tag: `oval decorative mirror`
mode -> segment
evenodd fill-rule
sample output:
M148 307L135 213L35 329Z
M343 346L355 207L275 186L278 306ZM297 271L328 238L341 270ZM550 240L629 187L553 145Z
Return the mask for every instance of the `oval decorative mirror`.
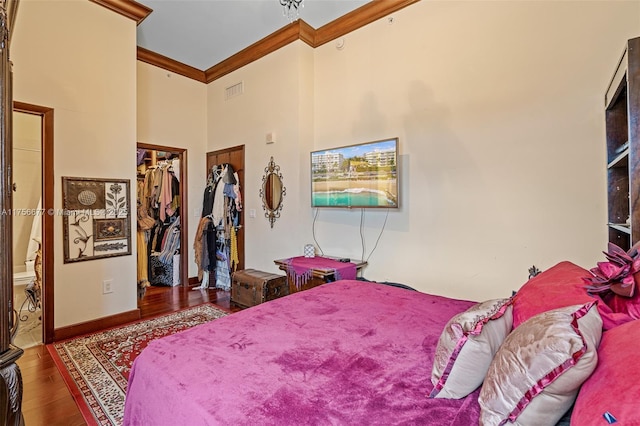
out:
M275 164L273 157L272 156L265 170L265 174L262 180L262 187L260 190L260 194L265 212L265 216L269 221L272 229L277 218L279 218L283 205L282 201L284 196L286 193L286 189L283 184L283 177L280 171L280 167Z

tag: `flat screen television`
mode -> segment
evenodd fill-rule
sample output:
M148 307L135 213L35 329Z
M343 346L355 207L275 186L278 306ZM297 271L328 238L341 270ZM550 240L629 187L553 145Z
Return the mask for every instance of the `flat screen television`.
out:
M311 191L312 207L367 208L399 208L397 163L398 155L398 138L390 138L382 140L357 144L336 148L311 152Z

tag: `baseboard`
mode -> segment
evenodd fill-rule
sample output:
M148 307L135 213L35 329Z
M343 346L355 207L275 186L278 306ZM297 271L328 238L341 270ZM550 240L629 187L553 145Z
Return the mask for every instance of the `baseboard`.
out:
M129 311L105 317L94 320L54 329L54 335L53 342L58 341L98 331L132 322L141 319L140 309L136 309Z
M191 285L195 285L200 283L198 277L189 277L188 280L188 284Z

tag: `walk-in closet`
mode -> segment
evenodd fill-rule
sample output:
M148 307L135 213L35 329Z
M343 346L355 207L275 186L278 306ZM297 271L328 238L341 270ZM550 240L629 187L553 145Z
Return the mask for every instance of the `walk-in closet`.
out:
M182 255L186 247L184 239L186 225L182 213L186 211L185 201L186 151L180 149L142 144L138 144L137 157L137 274L138 295L142 299L148 286L172 286L187 285L185 274L185 263Z

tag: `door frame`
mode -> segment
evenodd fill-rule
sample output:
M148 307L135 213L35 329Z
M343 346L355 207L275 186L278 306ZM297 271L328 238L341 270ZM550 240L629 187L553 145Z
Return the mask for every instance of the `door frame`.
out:
M137 142L137 148L150 150L163 151L178 153L178 158L180 162L180 176L178 177L180 186L180 270L181 287L189 287L188 270L188 224L187 216L188 214L187 191L188 187L187 178L187 149L183 148L172 147L139 142Z
M41 303L43 327L43 342L47 344L53 342L54 334L54 260L55 256L54 243L54 122L54 110L53 108L17 101L13 101L13 111L41 116L41 157L42 175L41 180L42 212L41 216L42 224L42 280Z

